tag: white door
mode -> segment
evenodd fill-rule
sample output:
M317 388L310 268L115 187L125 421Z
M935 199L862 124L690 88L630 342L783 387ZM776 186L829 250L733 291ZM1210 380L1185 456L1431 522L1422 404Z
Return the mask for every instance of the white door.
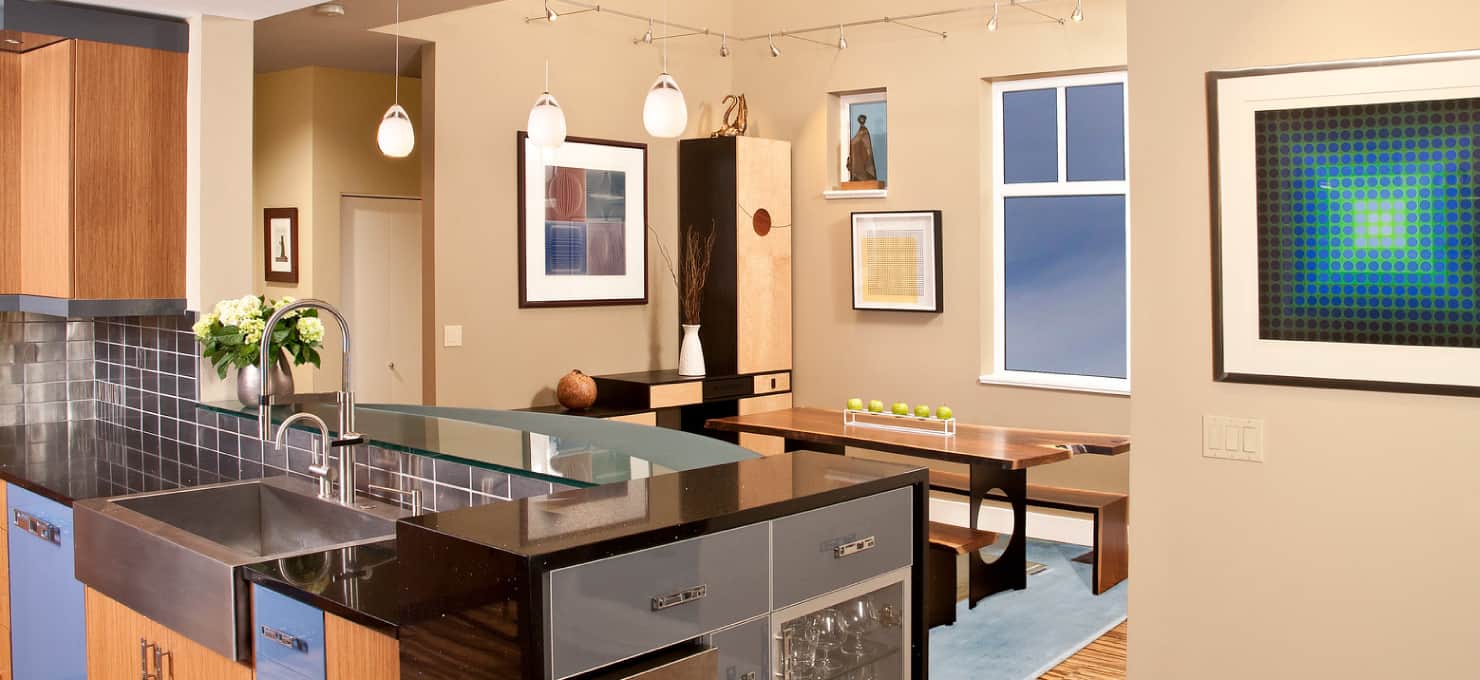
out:
M360 403L420 404L423 400L422 369L422 318L421 201L417 199L346 197L341 198L342 294L345 312L353 332L351 351L353 388Z

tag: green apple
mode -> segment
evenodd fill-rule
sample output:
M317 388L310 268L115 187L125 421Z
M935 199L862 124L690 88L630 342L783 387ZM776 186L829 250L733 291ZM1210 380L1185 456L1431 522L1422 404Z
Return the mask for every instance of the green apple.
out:
M848 410L859 411L864 409L864 402L859 398L850 398L847 402L846 406Z
M930 406L922 404L916 406L914 410L914 415L918 418L928 418L931 416L932 410Z
M941 406L936 409L936 418L944 420L952 419L953 415L953 410L948 406Z
M901 402L895 402L892 407L892 411L895 415L906 416L910 414L910 407L907 403Z
M871 412L880 413L884 411L884 405L882 401L878 400L871 400L868 405L868 410Z

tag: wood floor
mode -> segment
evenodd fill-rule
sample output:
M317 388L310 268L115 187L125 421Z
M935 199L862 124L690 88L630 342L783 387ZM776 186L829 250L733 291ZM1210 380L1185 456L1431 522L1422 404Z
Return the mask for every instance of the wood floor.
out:
M1126 679L1127 657L1127 623L1122 623L1041 677L1040 680L1122 680Z

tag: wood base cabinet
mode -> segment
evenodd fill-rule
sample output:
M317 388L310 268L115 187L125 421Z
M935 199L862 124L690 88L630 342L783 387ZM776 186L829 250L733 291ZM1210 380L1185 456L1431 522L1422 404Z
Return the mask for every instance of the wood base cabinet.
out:
M151 677L160 680L252 680L253 672L251 668L215 653L92 589L86 590L87 662L88 677L109 679Z

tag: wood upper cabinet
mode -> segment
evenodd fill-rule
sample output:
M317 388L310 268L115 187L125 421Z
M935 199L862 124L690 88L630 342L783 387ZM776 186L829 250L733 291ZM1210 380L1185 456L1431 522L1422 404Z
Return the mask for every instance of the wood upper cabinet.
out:
M20 54L20 293L79 299L184 298L185 242L185 163L186 54L179 53L72 39Z
M87 662L89 678L138 678L147 673L159 673L160 680L252 680L253 674L251 667L219 655L96 591L86 590ZM141 645L156 645L169 656L161 656L157 667L153 656L153 648L141 649Z
M20 145L20 112L21 58L19 54L0 51L0 151L0 192L0 294L15 294L20 290L20 243L19 239L20 221L20 156L16 151Z

